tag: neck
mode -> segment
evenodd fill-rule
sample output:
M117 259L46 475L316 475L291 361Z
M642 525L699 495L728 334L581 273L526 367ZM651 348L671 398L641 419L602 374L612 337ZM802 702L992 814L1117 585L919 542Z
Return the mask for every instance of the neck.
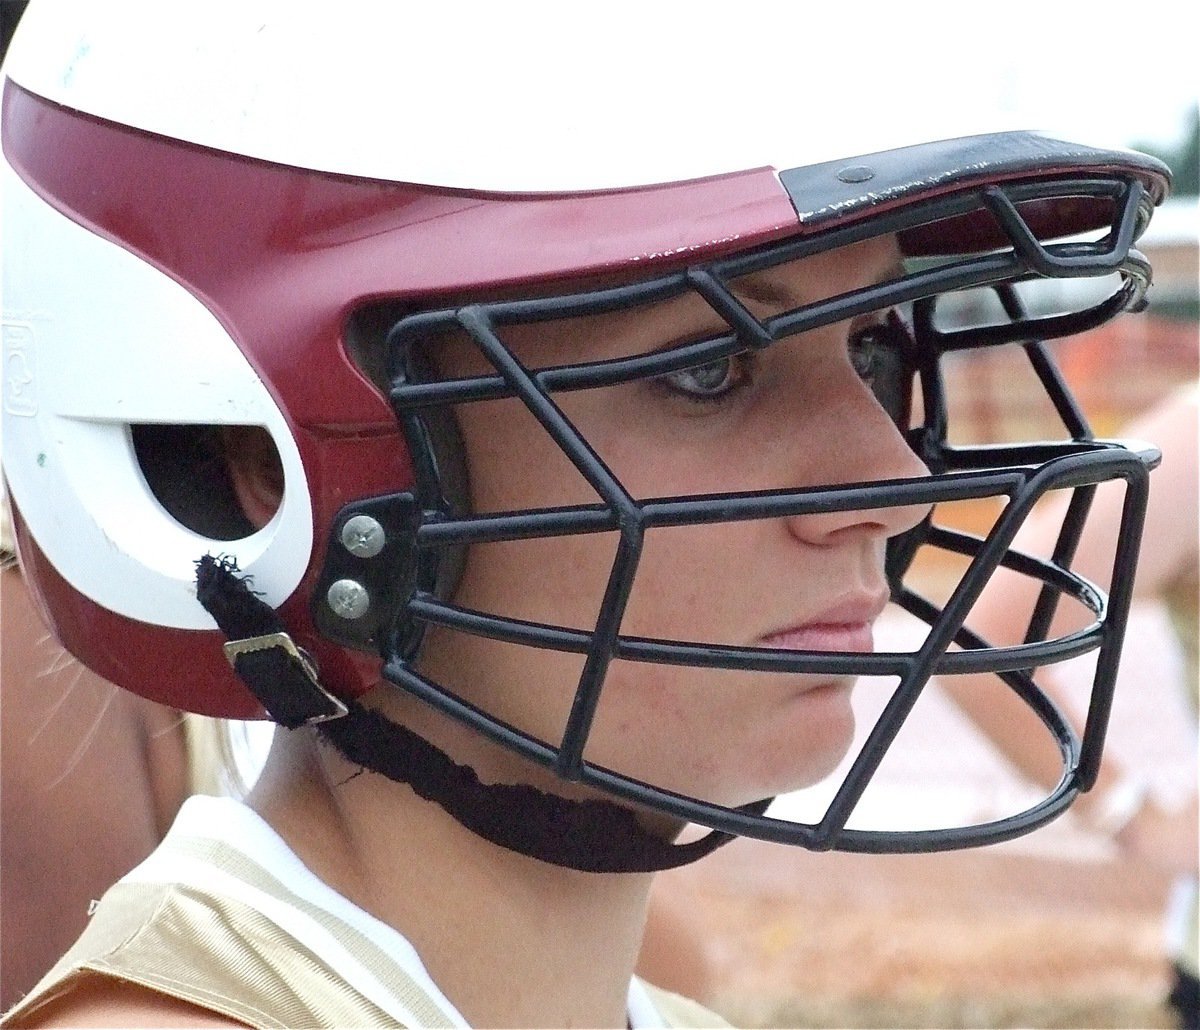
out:
M628 985L638 953L651 875L585 873L554 866L499 848L465 830L436 805L417 798L410 789L368 772L360 775L329 748L318 748L309 731L281 732L250 802L315 874L360 907L404 934L415 946L432 977L473 1026L625 1026Z

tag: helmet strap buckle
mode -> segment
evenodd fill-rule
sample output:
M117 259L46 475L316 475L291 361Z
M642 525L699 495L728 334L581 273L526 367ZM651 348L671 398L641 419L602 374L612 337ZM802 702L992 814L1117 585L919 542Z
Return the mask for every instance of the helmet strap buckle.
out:
M197 562L197 597L229 640L223 646L225 656L234 670L275 722L290 729L340 718L348 714L347 705L320 685L314 660L298 647L284 628L277 613L253 592L247 577L240 575L236 562L231 557L206 555Z
M283 652L275 660L289 663L283 678L288 681L297 680L293 670L298 669L303 675L311 692L315 691L325 703L323 710L315 712L303 721L307 724L314 724L343 717L348 714L348 709L344 702L328 691L318 680L316 667L311 657L298 647L287 632L276 632L223 643L223 651L232 668L245 680L246 676L242 671L238 661L245 655L258 655L278 649ZM320 701L308 691L307 695L319 705ZM256 695L262 702L262 693L255 690ZM294 682L292 693L296 694Z

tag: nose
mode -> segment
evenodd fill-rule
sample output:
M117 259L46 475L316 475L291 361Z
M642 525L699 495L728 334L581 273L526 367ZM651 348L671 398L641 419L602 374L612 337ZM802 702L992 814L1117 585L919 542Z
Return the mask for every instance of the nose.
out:
M799 460L805 465L805 482L833 486L929 477L929 469L911 449L889 414L884 410L866 383L853 376L825 408L825 413ZM816 546L837 545L858 537L885 540L913 528L925 518L932 506L925 504L899 504L859 510L822 512L795 516L789 520L789 529L796 538Z

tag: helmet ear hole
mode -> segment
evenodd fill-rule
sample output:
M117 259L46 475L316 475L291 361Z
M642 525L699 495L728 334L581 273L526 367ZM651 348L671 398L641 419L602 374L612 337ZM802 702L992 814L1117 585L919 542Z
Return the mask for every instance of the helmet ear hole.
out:
M208 425L141 424L131 426L132 442L141 471L152 494L170 515L189 530L216 540L236 540L251 536L259 527L259 518L248 513L236 489L230 471L229 449L234 445L243 453L254 455L257 462L277 471L277 482L282 485L282 468L277 450L268 432L257 426L219 427ZM281 488L265 517L270 517L278 507L282 496Z

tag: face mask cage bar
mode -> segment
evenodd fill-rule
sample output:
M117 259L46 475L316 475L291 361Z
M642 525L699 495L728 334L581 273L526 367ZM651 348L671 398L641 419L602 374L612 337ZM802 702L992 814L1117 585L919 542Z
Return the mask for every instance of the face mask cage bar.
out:
M1097 775L1128 610L1154 452L1095 440L1044 347L1044 341L1079 333L1142 303L1150 268L1132 244L1148 218L1150 204L1136 179L1086 178L1009 185L944 197L807 239L784 241L638 283L556 297L477 304L405 316L386 339L394 376L390 398L412 446L417 475L414 491L348 505L338 516L317 597L348 576L365 584L374 601L369 616L342 617L318 600L314 611L321 631L343 644L380 652L386 679L494 741L559 774L635 804L720 831L822 850L881 852L935 851L1002 841L1031 831L1059 814ZM553 393L611 385L689 368L882 308L913 303L914 371L921 384L923 418L907 437L933 474L928 478L680 498L633 498L555 403ZM619 630L647 530L660 528L989 498L1006 498L1002 512L985 538L938 525L931 519L890 543L887 569L894 602L930 627L924 642L915 652L846 653L780 650L623 636ZM899 684L819 822L791 822L674 793L586 761L584 752L609 665L615 659L721 669L898 677ZM994 672L1038 716L1060 752L1062 777L1046 798L1021 813L989 822L942 829L878 831L847 827L857 804L931 675ZM444 485L451 477L437 426L454 404L518 397L596 491L597 504L475 515L463 512ZM596 624L589 630L524 621L460 608L450 601L445 571L470 544L614 530L620 538ZM831 249L982 210L991 213L1012 244L1008 249L969 255L764 319L755 318L728 287L733 278ZM414 664L424 627L433 624L513 643L584 655L584 664L562 738L557 744L539 740L420 675ZM950 446L941 357L947 352L1004 344L1022 346L1072 438L1065 442L988 446ZM679 296L693 290L727 323L729 331L651 354L537 369L526 368L502 341L503 327L615 311ZM993 648L963 624L990 577L1001 565L1041 583L1041 598L1022 644ZM1109 596L1069 569L1096 485L1116 478L1126 483L1125 505ZM1022 203L1079 196L1111 200L1113 219L1109 232L1094 242L1040 243L1021 215ZM1121 280L1109 297L1071 314L1034 317L1021 308L1014 286L1034 278L1100 277L1116 272ZM1094 651L1099 654L1083 737L1032 680L1033 669ZM1011 550L1014 535L1039 498L1059 488L1073 491L1070 509L1050 562ZM419 355L447 331L464 332L494 368L494 374L427 382ZM935 327L938 298L977 286L997 290L1008 320L1002 324L949 332ZM905 572L922 546L967 556L970 564L944 605L932 603L905 583ZM338 543L349 520L365 513L382 524L389 544L369 561L347 556ZM1090 626L1053 640L1047 634L1056 603L1071 597L1095 616Z

